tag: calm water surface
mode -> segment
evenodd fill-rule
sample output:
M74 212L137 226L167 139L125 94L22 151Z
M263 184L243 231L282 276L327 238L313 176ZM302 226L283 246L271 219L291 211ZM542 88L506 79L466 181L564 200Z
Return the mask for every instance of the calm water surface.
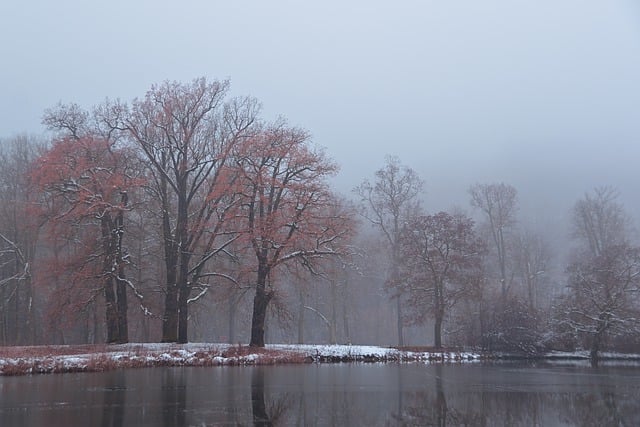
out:
M0 377L0 426L190 426L223 425L375 426L381 425L458 426L640 426L640 366L614 367L528 366L509 364L426 365L422 364L339 364L255 367L159 368L114 371L103 373Z

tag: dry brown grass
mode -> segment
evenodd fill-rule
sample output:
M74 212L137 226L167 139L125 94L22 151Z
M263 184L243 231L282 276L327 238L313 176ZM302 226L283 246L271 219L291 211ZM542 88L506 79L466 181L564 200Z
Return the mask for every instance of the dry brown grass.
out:
M37 357L72 355L100 353L106 353L112 351L118 351L118 349L109 346L105 344L96 344L94 345L69 345L47 346L16 346L0 347L0 358Z
M115 369L163 366L195 366L295 364L315 362L331 363L350 362L394 362L427 361L442 362L464 360L457 349L436 349L432 347L403 347L399 353L394 352L383 356L358 354L332 355L317 354L312 357L303 352L292 350L282 350L270 348L260 348L240 345L234 346L224 346L214 345L190 347L177 344L159 346L155 345L136 344L123 346L93 345L14 347L0 347L0 375L19 375L41 373L87 372L101 372Z
M43 373L90 372L101 372L115 369L163 366L202 366L264 364L306 363L313 361L303 354L295 352L242 346L230 347L222 351L215 346L194 351L188 350L183 346L177 344L158 348L149 348L142 345L129 346L87 345L63 346L7 347L0 348L0 375L19 375ZM80 356L77 360L70 361L66 356ZM117 357L113 353L118 352Z
M237 345L229 348L222 352L221 356L230 359L237 359L241 362L248 356L255 356L251 363L260 365L271 364L284 364L307 363L312 360L302 353L288 351L256 347Z

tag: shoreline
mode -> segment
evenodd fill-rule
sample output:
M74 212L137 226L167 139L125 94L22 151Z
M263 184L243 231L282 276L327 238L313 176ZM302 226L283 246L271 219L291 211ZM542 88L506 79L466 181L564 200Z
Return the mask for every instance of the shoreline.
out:
M10 347L0 347L0 376L87 372L102 372L117 369L177 366L197 367L216 366L236 366L321 363L451 363L505 361L589 361L588 352L552 352L539 355L470 352L453 349L436 349L425 347L402 348L356 345L297 345L273 344L258 348L241 345L202 343L177 344L171 343L132 343L122 344ZM640 361L640 354L602 353L601 361L622 361L635 362Z
M0 376L8 376L42 374L84 372L101 372L116 369L173 366L230 366L352 362L373 363L412 362L461 362L481 359L479 354L449 350L435 351L408 351L376 346L346 345L296 345L274 344L259 348L242 345L197 343L179 344L171 343L132 343L128 344L48 346L18 347L0 347Z

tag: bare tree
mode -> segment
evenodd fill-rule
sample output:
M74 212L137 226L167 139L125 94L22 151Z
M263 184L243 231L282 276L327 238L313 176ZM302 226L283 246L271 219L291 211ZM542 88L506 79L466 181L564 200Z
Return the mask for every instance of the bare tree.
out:
M383 251L389 254L388 274L387 281L395 292L393 296L396 300L398 345L404 346L403 321L401 291L402 287L399 279L400 236L403 224L419 210L419 197L423 189L423 181L414 170L401 164L399 158L388 156L383 167L375 172L375 178L373 183L366 180L353 190L360 197L363 208L362 215L381 232L386 246Z
M93 135L95 130L91 128L90 124L91 118L91 114L87 111L81 108L78 104L72 103L66 104L60 103L52 108L46 109L43 115L42 123L50 130L53 130L61 134L62 137L70 137L76 140L88 136Z
M546 240L539 233L535 233L531 231L523 231L516 236L514 240L514 267L519 278L524 285L524 290L530 310L538 309L539 303L539 297L542 291L542 285L549 276L549 270L552 257L550 247Z
M565 310L564 320L575 330L586 335L589 340L592 362L597 363L598 353L606 341L607 337L638 330L638 292L640 292L640 249L629 244L627 235L630 229L630 222L622 204L617 201L618 193L613 187L600 187L576 202L573 209L573 234L583 245L573 252L573 260L568 268L569 275L568 294L564 302Z
M33 344L35 339L35 324L34 293L32 283L32 269L36 253L39 227L30 213L30 206L34 202L33 195L29 190L28 174L36 157L44 144L36 139L28 136L19 136L0 142L0 318L0 344Z
M350 342L349 323L349 315L353 307L350 303L349 282L349 270L352 266L348 262L348 257L336 257L327 260L323 266L324 274L320 277L308 274L304 275L297 274L292 280L295 284L298 295L298 343L303 345L305 336L304 331L305 324L312 325L323 324L327 328L329 344L335 344L339 342ZM310 313L309 318L304 315Z
M441 212L434 215L416 217L407 223L403 229L401 240L402 277L411 297L410 304L413 310L412 317L416 322L422 322L428 316L434 318L434 346L439 349L442 345L442 329L445 316L462 298L470 297L475 289L473 285L481 273L481 262L484 249L484 243L475 236L473 220L465 216Z
M45 113L44 124L76 139L84 135L97 136L107 140L132 142L139 150L140 157L146 159L148 180L147 193L159 213L158 224L161 230L165 277L163 325L162 340L187 342L188 306L206 294L213 279L232 280L231 276L220 274L210 269L216 256L227 252L227 247L240 235L227 227L227 221L238 204L237 192L234 187L238 174L229 166L235 145L242 139L251 135L260 105L252 97L227 99L229 81L208 82L203 77L186 84L170 82L152 86L144 98L133 100L131 107L123 103L107 101L85 113L76 104L60 105Z
M629 230L629 220L622 205L618 201L618 191L612 187L596 187L591 194L587 193L584 198L577 201L572 210L573 218L573 236L583 243L593 257L601 254L603 250L610 246L625 243Z
M337 167L323 152L313 149L306 131L290 127L281 122L266 128L255 138L248 140L238 160L242 173L242 214L248 250L256 258L253 267L256 275L250 346L264 347L265 320L268 305L276 294L276 273L279 268L291 263L299 262L313 273L320 273L318 269L326 257L341 256L344 252L344 246L352 231L352 219L350 213L342 207L338 200L329 190L326 179L336 172Z
M259 106L253 98L241 98L225 101L229 87L229 81L208 82L203 77L188 83L168 82L153 86L143 99L134 101L129 112L125 107L111 111L125 111L120 120L114 119L115 126L138 145L149 162L153 185L151 190L160 203L162 214L162 230L166 273L165 306L163 321L163 342L188 342L188 304L203 295L208 288L206 277L227 277L206 269L207 262L222 252L239 236L223 226L237 204L237 194L233 189L237 176L229 165L235 145L241 140L251 135ZM194 289L200 291L196 297L190 298Z
M469 191L471 198L471 205L481 210L485 216L489 227L492 242L496 253L499 271L499 275L501 294L503 299L506 297L509 285L507 267L508 259L507 246L507 234L516 222L517 202L517 192L515 188L507 184L501 183L494 183L492 184L477 184L471 187Z
M640 332L640 313L638 295L640 291L640 248L632 247L627 244L606 246L597 256L580 259L570 265L569 294L566 301L565 321L574 330L586 335L589 341L592 363L597 364L599 353L609 336L628 334L633 331Z

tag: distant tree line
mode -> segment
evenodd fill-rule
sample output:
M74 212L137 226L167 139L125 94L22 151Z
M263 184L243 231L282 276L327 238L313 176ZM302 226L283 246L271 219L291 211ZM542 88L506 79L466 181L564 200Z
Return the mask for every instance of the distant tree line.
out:
M447 212L427 212L421 199L424 183L417 173L391 156L375 174L354 189L355 201L337 196L328 181L339 169L323 150L312 144L309 132L289 125L283 118L270 123L260 118L260 105L253 97L229 97L229 82L200 79L188 83L164 82L128 103L109 100L85 110L75 104L60 104L44 112L43 122L53 137L49 140L21 136L2 141L0 148L0 341L1 345L146 341L185 342L192 340L248 341L252 346L264 346L267 341L331 342L474 347L485 350L535 353L552 349L588 349L595 360L603 349L636 350L640 349L639 311L640 249L631 238L631 223L613 188L597 188L577 201L572 211L572 235L576 244L564 266L543 232L525 227L519 222L517 189L505 183L475 184L468 190L473 218L460 209Z
M385 166L376 173L374 183L365 182L355 190L363 202L365 216L380 233L388 254L387 286L393 298L405 301L398 309L406 310L398 324L433 322L433 342L435 347L442 347L445 326L449 345L472 346L490 351L519 352L533 354L555 349L562 350L589 349L592 360L597 361L602 348L636 351L640 350L640 246L634 243L631 220L618 200L618 192L612 187L599 187L578 200L572 209L571 234L576 244L560 274L553 271L554 254L545 234L518 225L517 189L505 183L477 184L469 188L470 204L480 215L479 226L463 212L424 213L414 189L423 185L413 170L401 165L397 158L388 158Z

